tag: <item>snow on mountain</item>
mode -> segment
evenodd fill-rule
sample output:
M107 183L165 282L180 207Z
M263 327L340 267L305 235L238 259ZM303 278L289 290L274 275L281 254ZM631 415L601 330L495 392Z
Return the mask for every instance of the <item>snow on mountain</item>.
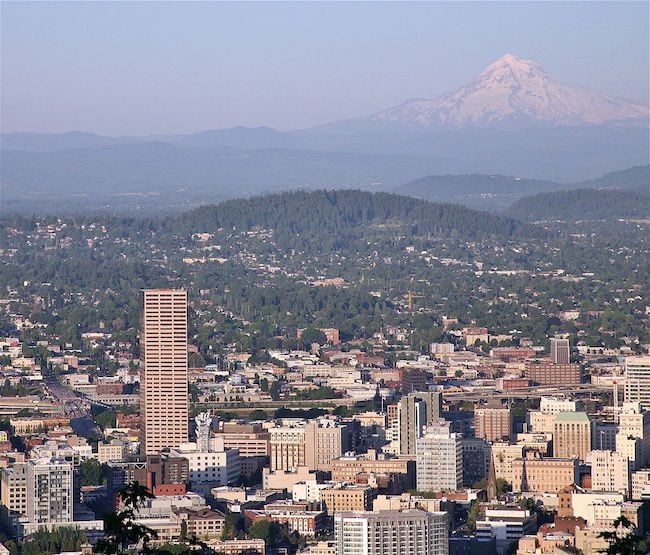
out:
M361 119L368 121L398 123L417 126L441 126L453 128L537 124L556 126L619 124L648 125L649 111L648 106L589 90L584 88L555 81L535 62L521 59L511 54L506 54L488 67L476 78L462 88L434 99L411 99L397 106Z

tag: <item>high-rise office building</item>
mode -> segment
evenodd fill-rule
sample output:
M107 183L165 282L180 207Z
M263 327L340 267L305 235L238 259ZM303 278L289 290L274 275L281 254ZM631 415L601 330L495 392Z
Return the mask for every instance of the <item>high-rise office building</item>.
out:
M647 466L650 462L650 411L643 410L640 403L624 403L621 411L618 416L619 420L619 431L623 436L628 437L637 438L641 440L641 448L642 450L640 462L641 466ZM598 445L599 450L603 448Z
M301 423L297 424L278 425L274 426L269 429L270 437L269 443L270 469L272 471L281 470L294 471L299 467L305 466L306 462L306 456L305 426Z
M570 350L569 339L555 338L551 338L550 343L550 350L551 362L555 364L570 364Z
M305 465L311 470L331 471L333 460L339 458L342 454L348 450L349 436L349 431L347 426L332 418L320 418L320 419L308 421L305 427Z
M59 458L47 458L32 459L27 462L27 517L31 524L46 525L68 523L73 522L73 500L74 496L73 479L73 467L72 463Z
M583 463L591 450L591 423L587 414L583 412L560 412L555 417L553 437L553 453L555 458L563 458L578 457Z
M187 313L188 307L187 292L182 290L160 289L142 291L141 357L143 364L140 383L141 393L142 445L141 449L144 454L150 455L159 453L162 449L179 446L188 441L189 398L188 389L188 351L187 347L188 319Z
M630 490L631 482L631 467L627 456L621 452L602 450L595 450L591 452L591 471L592 487L594 491L620 492L627 496Z
M650 356L637 356L633 357L626 357L625 362L625 402L639 402L644 409L650 409Z
M441 418L442 408L441 409L442 398L441 394L437 392L414 392L405 396L399 401L398 408L399 433L400 441L400 454L404 455L411 454L416 454L417 438L421 437L424 426L428 423L436 421Z
M405 394L411 393L417 391L426 391L427 387L427 377L425 371L417 369L401 369L399 373L402 391Z
M416 509L407 510L370 512L338 512L334 517L336 555L402 555L407 554L430 555L449 555L448 538L448 523L447 512L427 512Z
M512 423L511 422L511 412L509 408L505 406L488 406L479 408L474 411L475 423L475 437L493 442L510 439Z
M463 468L463 485L470 487L477 482L487 478L489 463L491 456L491 447L486 441L478 438L472 438L462 437L462 444Z
M424 433L417 441L417 455L416 464L417 486L418 491L454 491L462 487L463 479L463 448L461 435L450 432L448 423L442 421L427 425Z
M14 530L19 518L27 513L27 463L21 463L19 462L2 470L2 475L0 485L0 516L5 526Z

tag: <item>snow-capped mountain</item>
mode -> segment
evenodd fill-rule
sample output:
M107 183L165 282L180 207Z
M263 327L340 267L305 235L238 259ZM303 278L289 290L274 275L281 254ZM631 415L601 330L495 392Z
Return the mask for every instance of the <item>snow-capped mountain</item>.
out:
M414 126L441 126L453 128L537 124L555 126L571 126L617 124L648 125L649 110L647 106L576 86L555 81L535 62L521 59L511 54L506 54L488 67L476 78L462 88L434 99L414 99L359 120L404 124Z

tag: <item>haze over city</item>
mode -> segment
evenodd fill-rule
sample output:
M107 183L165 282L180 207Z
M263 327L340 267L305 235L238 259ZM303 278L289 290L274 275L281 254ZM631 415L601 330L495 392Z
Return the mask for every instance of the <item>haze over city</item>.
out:
M76 3L2 2L2 130L59 133L75 130L110 135L176 134L239 126L268 126L282 130L305 128L380 111L410 98L433 98L462 86L492 62L508 52L538 62L555 78L648 105L648 6L646 2L394 3L189 3Z

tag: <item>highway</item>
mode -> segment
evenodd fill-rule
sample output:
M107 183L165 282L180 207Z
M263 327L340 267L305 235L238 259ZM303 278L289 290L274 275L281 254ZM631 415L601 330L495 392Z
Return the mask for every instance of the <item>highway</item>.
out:
M74 391L64 385L59 381L54 373L48 372L44 374L44 382L45 390L54 401L62 405L66 416L70 418L72 427L75 433L81 436L88 437L90 434L101 439L102 433L99 427L95 423L89 411L90 407L88 403L77 395Z
M536 386L508 391L498 391L493 389L487 390L459 391L443 391L444 398L452 400L470 400L468 401L491 399L498 399L539 398L547 396L571 396L590 395L596 393L611 393L613 387L588 384L582 384L580 385L556 386Z

